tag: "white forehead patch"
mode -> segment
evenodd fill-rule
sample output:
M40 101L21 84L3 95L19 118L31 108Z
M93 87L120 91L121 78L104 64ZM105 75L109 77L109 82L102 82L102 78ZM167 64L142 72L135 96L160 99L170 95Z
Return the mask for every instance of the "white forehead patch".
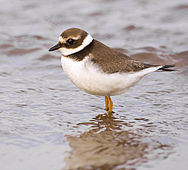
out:
M60 35L59 40L60 43L65 43L65 41Z
M67 48L63 47L58 49L62 54L63 55L65 56L73 54L82 50L83 49L93 41L93 40L92 36L88 34L84 40L81 45L75 48ZM59 42L63 43L65 41L60 35L59 40Z

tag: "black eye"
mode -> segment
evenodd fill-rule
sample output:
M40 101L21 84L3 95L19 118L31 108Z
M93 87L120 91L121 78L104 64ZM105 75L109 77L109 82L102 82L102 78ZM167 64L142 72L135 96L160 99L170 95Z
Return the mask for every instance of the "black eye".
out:
M69 39L66 41L68 45L69 43L69 45L73 44L75 40L70 38L71 39Z

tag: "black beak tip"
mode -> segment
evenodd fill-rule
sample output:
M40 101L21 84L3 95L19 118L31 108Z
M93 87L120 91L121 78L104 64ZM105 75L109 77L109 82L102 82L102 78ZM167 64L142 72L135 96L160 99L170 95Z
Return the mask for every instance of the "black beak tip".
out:
M54 51L59 49L60 47L61 49L61 44L59 43L49 49L48 51Z
M53 51L53 49L51 48L47 51Z

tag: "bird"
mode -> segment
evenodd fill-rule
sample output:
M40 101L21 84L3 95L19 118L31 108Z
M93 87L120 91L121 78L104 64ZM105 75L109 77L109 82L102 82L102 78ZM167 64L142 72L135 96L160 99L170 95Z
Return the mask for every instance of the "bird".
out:
M138 81L146 75L153 72L158 71L175 71L170 68L175 66L173 65L153 65L140 62L133 59L131 57L112 48L95 39L87 32L79 28L70 28L66 30L59 36L58 43L49 49L49 51L53 51L57 50L61 52L61 64L64 71L67 76L72 82L76 86L87 93L98 96L105 96L105 109L110 115L113 111L113 104L111 96L119 95L127 91L131 87L135 85Z

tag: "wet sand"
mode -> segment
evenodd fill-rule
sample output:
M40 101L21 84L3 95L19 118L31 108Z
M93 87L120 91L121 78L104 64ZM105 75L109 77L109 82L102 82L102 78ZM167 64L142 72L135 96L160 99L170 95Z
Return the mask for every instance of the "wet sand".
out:
M135 1L112 0L80 1L35 1L30 2L24 1L11 1L4 2L0 9L1 16L0 21L0 102L0 169L5 170L17 169L21 170L92 169L113 169L164 170L168 169L173 170L186 170L188 165L187 161L188 153L188 64L188 25L187 21L188 11L188 4L186 0L174 1L167 0L163 1ZM112 98L114 102L114 112L112 116L108 115L104 109L104 98L90 95L79 90L69 81L62 70L60 63L60 53L49 53L48 49L57 42L59 34L68 27L79 27L85 29L95 38L110 46L127 54L140 61L153 64L175 64L177 71L164 73L156 72L143 78L140 82L126 93Z

